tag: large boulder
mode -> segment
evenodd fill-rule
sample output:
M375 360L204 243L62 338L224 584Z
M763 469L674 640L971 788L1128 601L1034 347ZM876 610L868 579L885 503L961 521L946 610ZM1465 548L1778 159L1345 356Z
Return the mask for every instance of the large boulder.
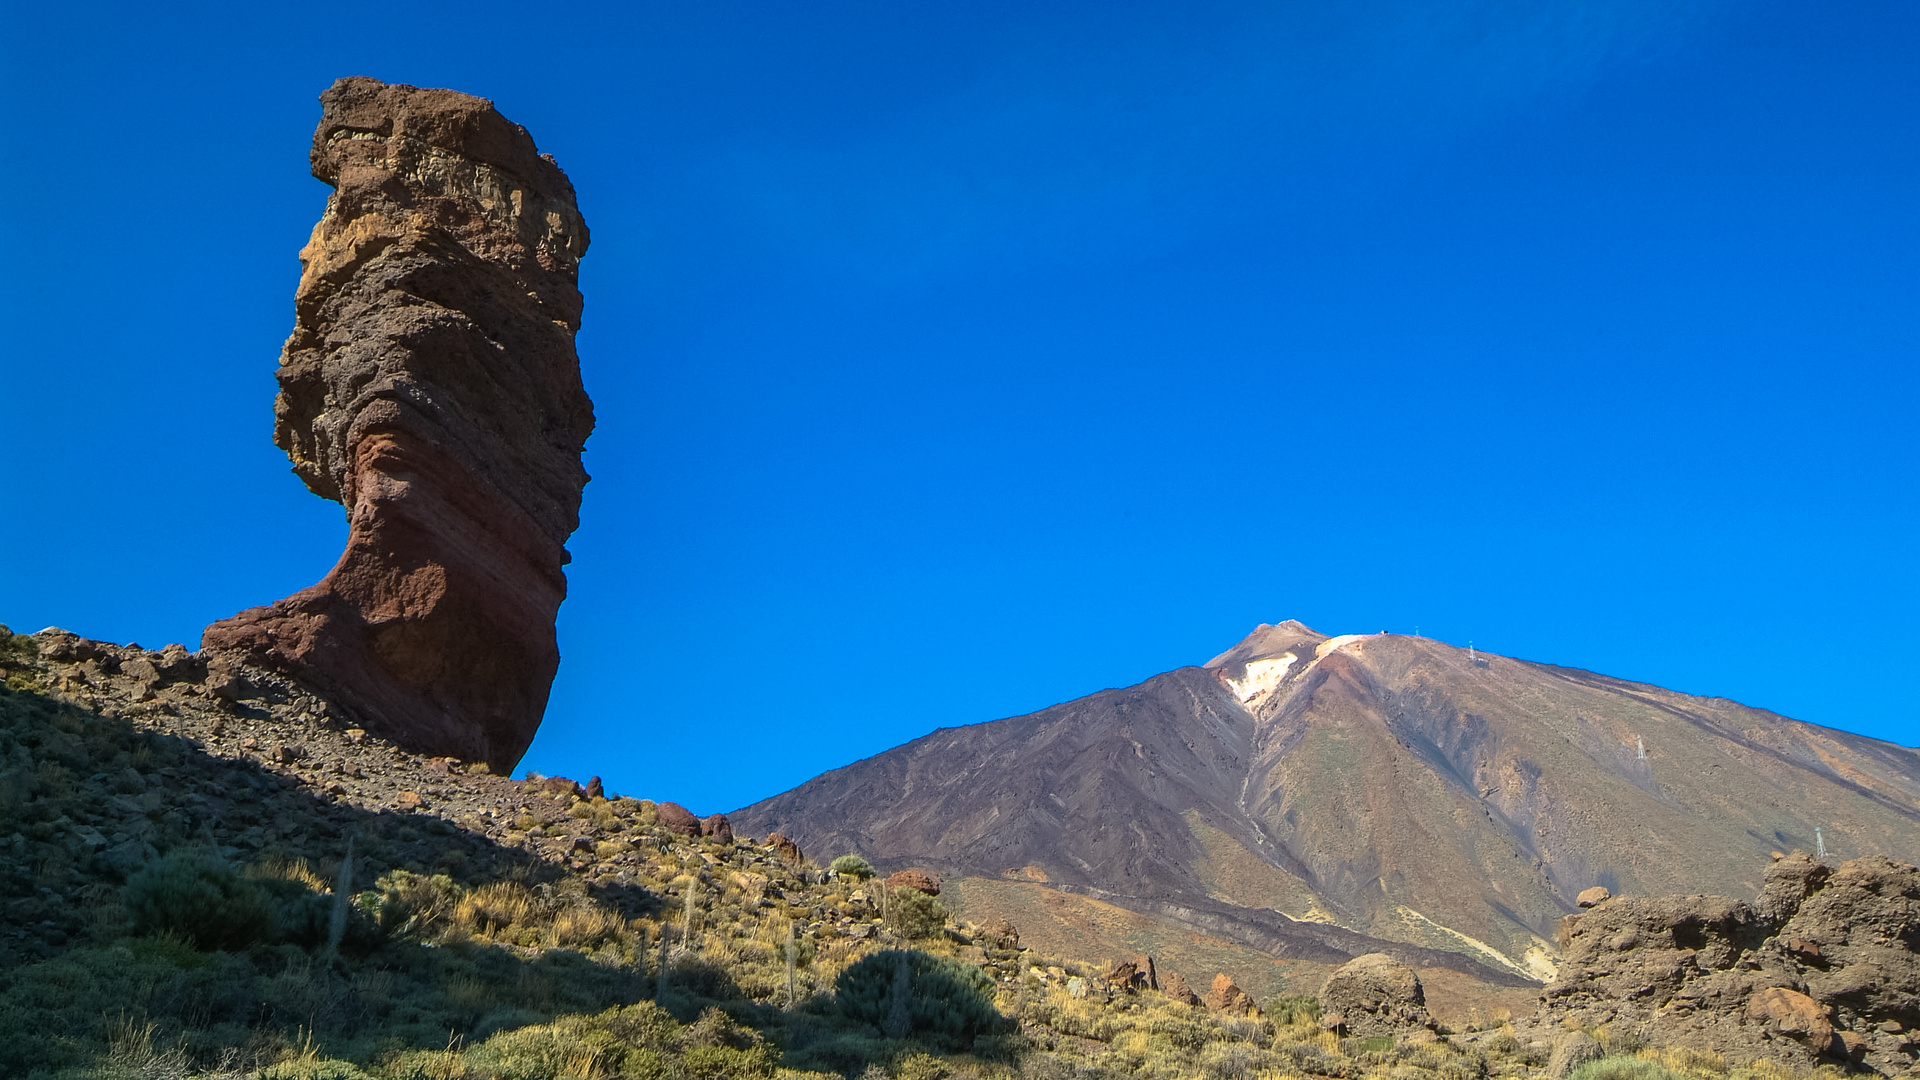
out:
M675 833L686 836L700 836L703 830L702 820L679 804L666 800L656 805L656 816L660 825Z
M289 674L355 711L364 725L419 753L485 762L497 773L509 772L535 736L559 661L553 620L567 589L563 569L587 477L580 456L594 421L573 345L582 310L576 270L589 238L567 177L527 134L479 97L353 77L326 90L310 157L313 174L335 189L301 256L295 327L281 354L274 438L311 491L344 505L350 529L344 553L321 582L265 607L250 609L205 628L204 648Z
M1330 974L1319 993L1323 1025L1353 1036L1391 1035L1435 1026L1425 1004L1424 989L1415 971L1383 952L1360 956Z
M931 871L921 868L907 868L888 876L886 883L891 888L911 888L931 896L939 896L941 885L940 879Z

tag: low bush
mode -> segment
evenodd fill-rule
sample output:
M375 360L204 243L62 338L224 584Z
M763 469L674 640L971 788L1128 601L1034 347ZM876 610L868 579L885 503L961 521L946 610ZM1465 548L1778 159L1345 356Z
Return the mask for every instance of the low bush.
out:
M913 1037L941 1049L958 1049L971 1046L978 1036L994 1034L1008 1025L993 1006L993 982L979 967L917 951L886 950L866 956L841 972L834 984L836 1006L842 1015L881 1030L894 1037ZM903 965L906 979L898 977Z
M912 888L899 888L893 892L888 904L887 923L894 931L911 940L920 940L936 936L944 929L947 919L947 912L937 898Z
M835 858L829 865L829 870L840 875L865 880L875 876L875 870L868 860L857 854L848 853Z
M1681 1075L1654 1061L1628 1056L1612 1056L1581 1065L1571 1072L1569 1080L1685 1080Z
M138 934L175 934L202 948L237 950L263 940L271 929L273 910L270 893L260 882L245 875L212 852L193 848L176 850L150 862L131 876L122 890L122 901Z

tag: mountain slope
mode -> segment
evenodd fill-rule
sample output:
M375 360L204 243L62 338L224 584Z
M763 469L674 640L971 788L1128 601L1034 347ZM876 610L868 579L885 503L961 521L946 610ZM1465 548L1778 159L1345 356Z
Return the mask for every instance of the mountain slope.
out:
M1920 856L1920 752L1723 701L1394 635L1328 637L1293 622L1263 627L1203 667L1183 668L1021 717L939 731L732 814L748 832L783 831L814 851L858 851L886 866L920 862L965 877L1024 880L1089 895L1274 955L1319 959L1379 946L1377 940L1434 949L1519 977L1549 978L1558 955L1552 932L1581 890L1602 883L1617 892L1753 894L1768 851L1824 844L1840 856L1877 852L1910 862Z

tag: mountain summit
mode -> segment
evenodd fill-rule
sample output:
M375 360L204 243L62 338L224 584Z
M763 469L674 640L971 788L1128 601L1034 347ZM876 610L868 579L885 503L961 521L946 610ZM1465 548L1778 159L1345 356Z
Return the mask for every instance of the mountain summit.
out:
M1277 957L1323 963L1377 949L1507 984L1551 979L1561 958L1554 931L1581 892L1754 894L1769 851L1797 848L1920 860L1920 752L1717 699L1391 634L1329 636L1292 621L1262 626L1215 659L1019 717L943 730L822 776L730 815L739 829L784 833L814 852L858 851L882 866L925 865L947 872L964 902L1009 903L1008 884L1097 900L1175 930Z

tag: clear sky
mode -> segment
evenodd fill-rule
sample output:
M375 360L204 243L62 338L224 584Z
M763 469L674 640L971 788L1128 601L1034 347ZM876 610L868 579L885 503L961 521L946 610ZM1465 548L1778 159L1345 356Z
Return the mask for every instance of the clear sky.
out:
M1261 622L1295 617L1327 633L1394 630L1733 699L1912 746L1920 559L1915 420L1920 374L1920 4L1700 0L1004 4L103 4L77 1L0 7L0 85L10 130L0 153L0 622L158 646L322 577L346 535L341 509L306 492L271 441L273 368L291 321L298 252L325 199L305 160L321 89L347 73L489 96L571 174L592 233L579 352L598 415L552 704L525 766L709 811L730 809L938 727L1013 715L1209 658Z

